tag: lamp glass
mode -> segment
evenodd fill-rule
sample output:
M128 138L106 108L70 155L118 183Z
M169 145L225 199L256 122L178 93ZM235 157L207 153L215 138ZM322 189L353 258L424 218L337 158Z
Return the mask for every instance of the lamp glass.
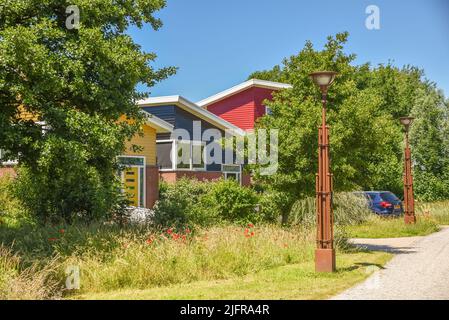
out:
M318 72L315 72L310 74L311 77L314 83L319 86L330 86L333 82L335 78L336 74L335 72L327 71L322 71Z
M413 117L404 117L400 118L401 123L405 126L407 127L411 125L414 119Z

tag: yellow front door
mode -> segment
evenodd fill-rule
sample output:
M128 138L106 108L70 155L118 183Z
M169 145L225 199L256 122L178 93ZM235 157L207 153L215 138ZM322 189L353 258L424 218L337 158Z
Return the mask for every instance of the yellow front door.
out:
M130 167L125 169L123 173L124 185L124 190L127 195L130 202L130 205L133 206L138 207L139 205L139 168L137 167Z

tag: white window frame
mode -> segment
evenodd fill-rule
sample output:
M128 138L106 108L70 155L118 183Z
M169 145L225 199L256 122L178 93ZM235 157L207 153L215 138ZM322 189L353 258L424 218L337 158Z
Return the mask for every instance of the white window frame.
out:
M239 184L242 185L242 165L228 164L222 164L222 171L224 175L224 179L227 180L228 180L228 174L233 174L233 175L237 174ZM223 169L224 166L228 166L239 167L239 171L227 171Z
M191 141L190 146L191 144L191 170L194 171L205 171L207 170L206 148L206 142L204 141ZM203 148L202 154L203 164L204 164L203 167L193 167L193 146L195 145L204 147Z
M127 168L138 168L138 207L141 208L146 208L146 158L143 156L142 156L121 155L117 157L117 161L120 158L126 158L143 159L143 165L131 165L124 167ZM122 184L124 180L124 171L123 169L120 173L121 174ZM143 170L143 177L140 176L141 170L142 168ZM144 185L143 186L143 190L141 190L141 185ZM124 188L122 188L122 192L124 192ZM141 207L140 205L142 202L143 206ZM142 183L141 179L143 179L143 184Z
M172 168L159 168L159 169L161 172L174 171L176 167L176 162L175 154L174 149L175 151L175 140L173 139L168 139L164 140L158 140L156 141L156 145L159 143L172 143L171 154L172 164Z

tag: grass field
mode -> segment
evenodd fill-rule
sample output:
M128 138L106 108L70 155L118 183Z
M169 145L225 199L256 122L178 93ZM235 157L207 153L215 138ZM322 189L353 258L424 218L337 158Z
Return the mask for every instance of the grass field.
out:
M391 254L379 252L355 252L338 254L337 259L338 272L331 274L318 274L314 272L314 264L312 260L298 264L293 264L274 268L241 277L234 277L225 280L201 281L171 286L164 286L141 290L130 289L80 295L71 297L75 299L116 300L128 299L140 300L166 299L170 300L233 299L258 300L267 299L271 300L294 299L306 300L313 299L326 299L350 287L368 277L372 271L369 266L381 267L391 258Z

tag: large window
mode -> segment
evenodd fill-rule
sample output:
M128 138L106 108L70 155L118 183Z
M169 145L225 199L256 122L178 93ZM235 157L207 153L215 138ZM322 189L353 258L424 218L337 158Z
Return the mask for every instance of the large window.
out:
M157 142L157 163L162 171L185 170L195 170L202 171L206 170L206 163L205 159L206 155L206 143L203 141L191 141L163 140Z

